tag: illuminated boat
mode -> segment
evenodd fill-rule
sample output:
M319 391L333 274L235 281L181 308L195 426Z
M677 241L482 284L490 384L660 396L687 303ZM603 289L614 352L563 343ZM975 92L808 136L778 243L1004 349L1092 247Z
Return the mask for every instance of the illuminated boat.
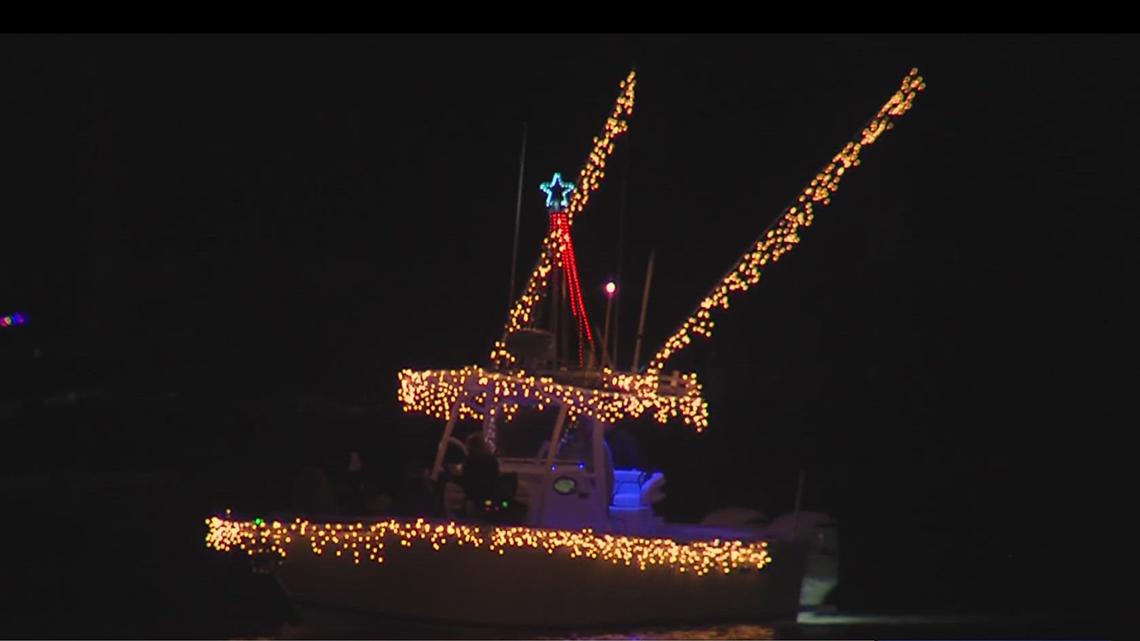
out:
M498 525L464 517L462 491L456 483L445 483L444 518L339 520L302 518L244 521L214 516L207 543L219 550L241 550L254 556L262 570L273 572L307 623L323 628L363 615L491 625L554 626L794 618L800 603L801 583L810 545L789 532L749 526L667 524L653 514L652 505L663 497L663 476L632 469L613 469L603 437L608 426L587 410L570 419L571 404L560 402L559 396L588 399L598 395L623 404L651 403L645 392L598 389L602 377L596 372L592 387L580 371L530 377L522 372L498 373L472 368L456 372L404 373L402 394L407 402L436 390L459 394L438 448L433 475L446 474L445 456L460 413L487 406L486 394L498 389L497 404L513 407L514 418L500 427L497 439L501 472L517 477L517 500L527 508L523 523ZM663 386L654 394L659 405L703 412L698 386L682 383ZM508 456L520 442L536 443L544 414L554 418L544 443L530 456ZM475 506L493 516L503 506Z
M208 543L219 550L241 550L254 557L256 567L275 576L307 625L322 629L357 629L359 616L498 626L595 626L658 622L790 619L796 615L808 544L787 536L770 536L761 528L669 524L653 516L650 506L660 478L633 470L614 470L614 494L604 491L606 481L601 452L594 450L591 462L545 457L502 459L502 469L519 475L519 500L529 502L525 524L499 525L461 516L436 518L245 520L217 517L210 520ZM605 427L599 423L585 420L577 427L595 440Z
M762 267L791 250L814 219L815 209L829 204L845 172L859 163L859 155L908 110L924 83L913 69L892 97L763 234L644 367L622 372L610 369L605 339L595 343L578 284L570 227L599 183L616 138L628 128L636 80L631 72L575 186L556 176L543 186L552 220L538 261L484 367L400 372L398 397L404 409L446 421L430 475L441 495L438 513L417 518L352 519L288 515L250 520L218 515L208 520L207 545L220 551L240 550L254 558L256 567L273 574L310 623L325 615L341 623L355 615L410 618L469 624L540 626L582 626L714 621L792 620L802 606L817 607L836 584L834 523L824 515L796 511L764 523L746 513L719 512L700 524L669 524L654 515L653 505L663 498L664 476L637 469L614 469L605 434L620 422L648 417L701 431L708 427L708 408L695 373L665 372L664 363L697 335L711 335L712 314L758 281ZM480 421L481 434L497 458L500 472L513 480L508 500L472 502L450 478L459 471L446 463L459 421ZM559 332L577 326L577 365ZM540 329L538 319L544 312L552 329Z

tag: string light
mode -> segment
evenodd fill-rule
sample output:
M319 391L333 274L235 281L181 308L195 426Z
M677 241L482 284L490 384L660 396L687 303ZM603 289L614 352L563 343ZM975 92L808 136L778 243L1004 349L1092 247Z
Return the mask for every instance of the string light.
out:
M572 194L565 211L567 228L572 226L576 215L582 212L589 201L590 194L597 190L605 176L605 164L615 147L614 142L619 135L629 130L628 118L633 113L636 79L636 73L632 70L620 84L620 92L610 115L606 120L601 135L595 137L585 165L579 172L578 187ZM534 310L543 297L548 287L548 275L560 259L563 246L560 240L562 233L552 226L543 243L539 258L522 293L509 312L503 339L496 341L491 352L491 360L497 367L516 363L516 359L506 347L506 337L530 325L534 319Z
M473 365L457 370L414 371L407 368L398 374L400 385L398 396L405 412L417 412L442 420L449 420L452 407L456 407L459 419L484 420L485 412L500 408L504 420L511 421L520 406L543 408L557 405L566 407L570 420L585 415L605 425L650 413L660 424L675 418L700 432L708 426L708 407L695 374L679 375L663 386L660 376L644 374L617 374L608 369L602 370L598 389L559 383L548 377L530 376L525 371L503 372L489 371Z
M8 315L0 316L0 328L7 328L22 325L26 323L26 319L23 314L19 312Z
M592 334L582 295L575 254L567 214L563 212L553 212L550 220L551 232L556 237L559 248L556 254L557 265L562 268L566 278L566 285L572 313L577 322L578 334L578 346L579 366L583 365L583 351L584 347L583 334L589 343L593 344Z
M507 552L532 551L622 566L643 571L656 566L700 576L715 573L727 574L738 569L762 569L772 562L766 543L716 539L683 543L666 538L646 538L595 533L591 528L578 531L540 529L525 527L497 527L450 522L433 523L422 518L402 522L392 519L368 523L312 522L299 518L291 522L238 521L215 516L205 520L207 527L206 546L220 552L240 550L250 555L271 554L283 559L306 549L314 556L351 561L355 565L367 563L384 564L386 556L417 546L428 547L437 552L446 547L465 548L477 553L505 556Z
M798 196L796 200L741 258L673 335L669 337L647 366L648 373L658 373L670 357L691 343L693 335L709 337L714 326L711 313L717 309L728 310L730 294L745 292L759 281L763 268L770 263L776 262L799 243L802 229L809 227L815 218L815 205L828 206L844 174L861 163L859 155L885 132L893 127L895 120L909 111L918 93L925 89L925 82L916 69L912 69L902 80L899 88L861 131L856 139L846 144Z

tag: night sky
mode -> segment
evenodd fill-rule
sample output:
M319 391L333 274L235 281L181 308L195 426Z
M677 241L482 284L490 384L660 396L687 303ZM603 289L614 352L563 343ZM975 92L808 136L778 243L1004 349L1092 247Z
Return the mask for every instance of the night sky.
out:
M573 229L587 306L600 323L605 277L621 276L619 359L628 368L648 254L657 251L643 354L653 351L791 199L888 98L912 66L929 84L909 113L869 149L796 248L718 320L713 340L699 341L670 364L699 374L711 406L711 428L699 436L678 427L634 427L670 479L670 514L694 519L720 504L745 504L774 514L791 509L797 473L806 472L805 507L837 515L847 581L840 594L853 608L929 607L1088 611L1105 598L1113 555L1123 553L1107 455L1125 441L1124 403L1136 378L1125 305L1134 295L1140 95L1136 38L1099 36L544 36L222 37L0 37L0 221L0 314L23 311L29 325L0 333L2 399L32 399L79 389L248 401L312 394L373 408L374 438L418 424L434 440L439 424L400 416L396 371L483 362L506 317L521 134L528 127L518 278L530 272L547 221L538 184L555 171L576 175L628 69L638 69L637 106L601 189ZM250 435L273 428L202 419L192 439L226 443L186 454L185 470L214 464L206 452L254 452ZM145 445L169 452L192 437L181 423L140 430ZM94 447L113 440L110 425L91 424L83 439ZM9 433L26 432L18 413L8 412ZM108 470L132 466L111 455Z

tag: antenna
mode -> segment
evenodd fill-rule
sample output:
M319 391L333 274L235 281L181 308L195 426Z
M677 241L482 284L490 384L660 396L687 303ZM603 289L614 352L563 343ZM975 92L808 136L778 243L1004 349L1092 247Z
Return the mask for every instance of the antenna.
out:
M647 274L643 294L643 298L632 363L631 368L631 372L636 372L638 369L638 362L644 331L648 300L653 270L655 255L655 250L650 253L647 269Z
M514 301L516 281L519 235L521 212L521 206L523 185L527 139L527 123L524 122L523 129L521 155L517 194L516 212L510 281L508 296L508 308L509 310Z
M805 476L805 472L802 468L799 473L793 514L791 531L793 538L796 534L798 521L798 517L801 507L801 501L803 492Z

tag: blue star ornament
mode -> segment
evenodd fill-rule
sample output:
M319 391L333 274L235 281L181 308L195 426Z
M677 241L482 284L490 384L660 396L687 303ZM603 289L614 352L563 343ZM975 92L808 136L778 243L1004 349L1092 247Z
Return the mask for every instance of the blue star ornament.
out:
M560 211L565 209L569 204L569 196L575 189L575 185L563 180L560 173L555 172L550 182L540 183L540 189L546 193L546 207L552 211Z

